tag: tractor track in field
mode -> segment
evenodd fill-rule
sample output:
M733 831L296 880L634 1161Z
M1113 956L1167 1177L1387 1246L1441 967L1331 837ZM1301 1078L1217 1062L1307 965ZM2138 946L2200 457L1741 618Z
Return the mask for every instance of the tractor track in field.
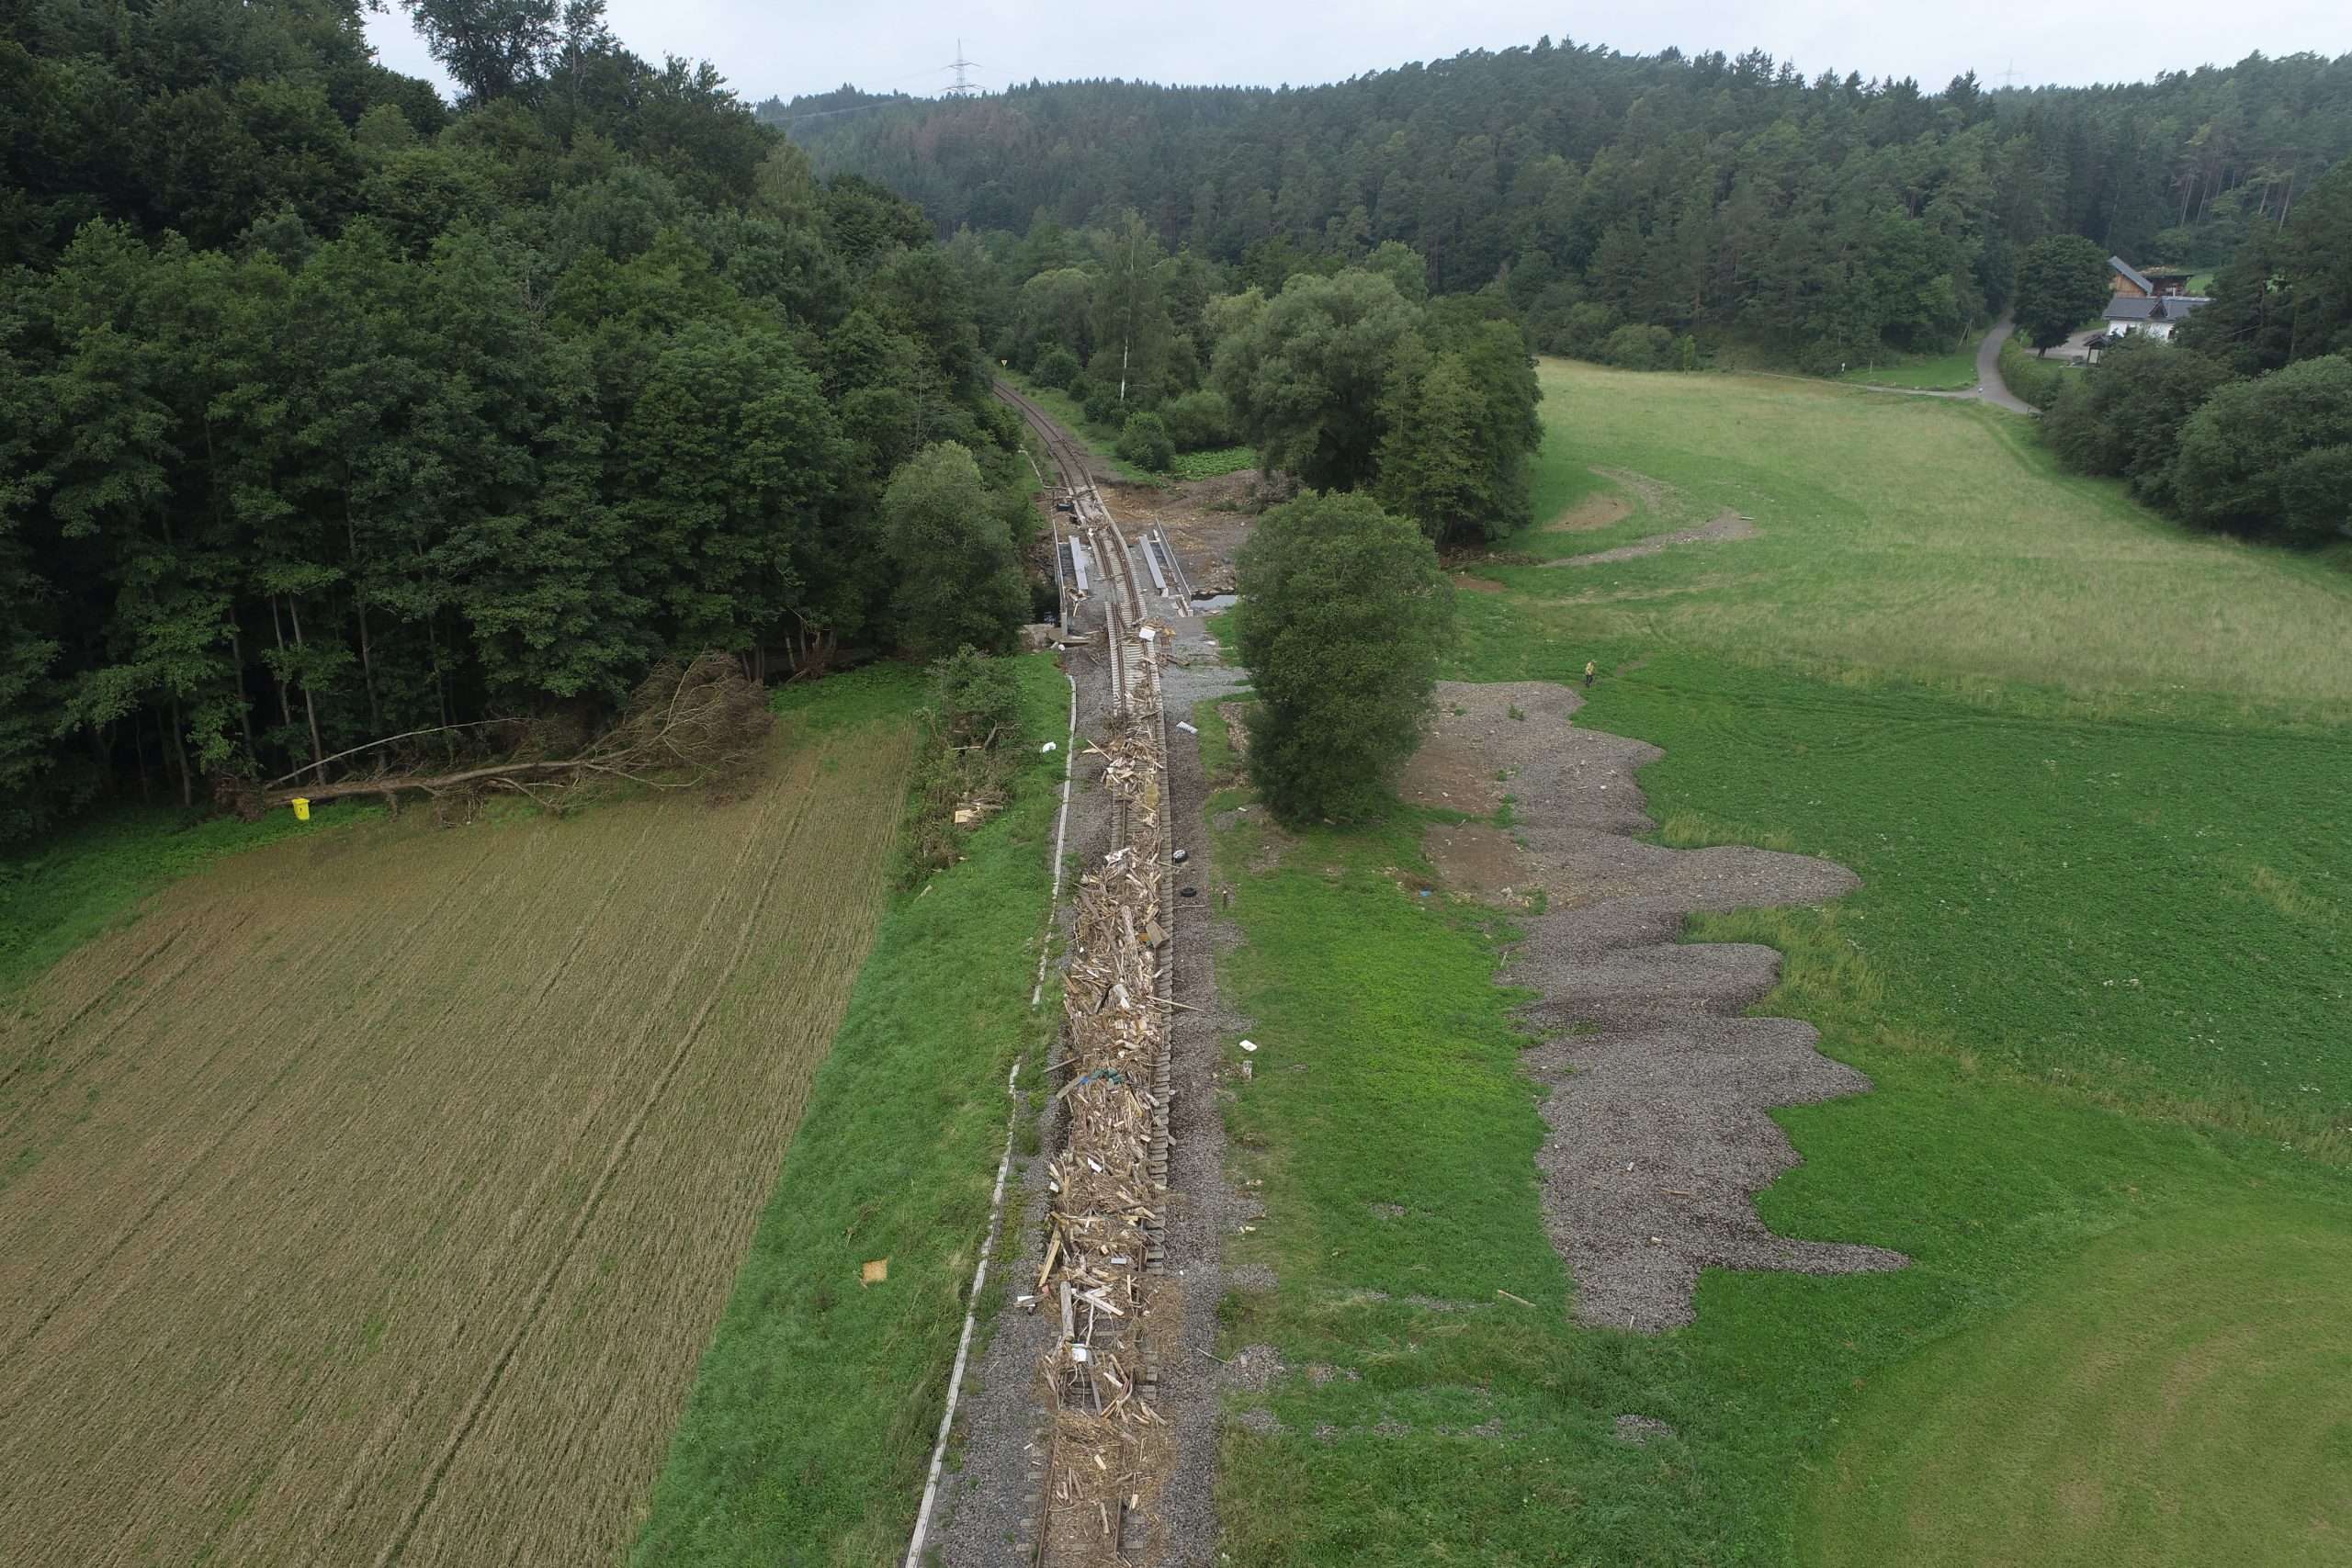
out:
M6 1089L17 1077L41 1066L54 1067L61 1080L96 1055L129 1023L141 1015L153 998L165 990L205 955L202 945L192 943L173 966L148 983L146 971L179 942L195 917L189 916L172 925L164 939L124 970L110 977L62 1021L50 1030L40 1043L0 1074L0 1089ZM128 1006L108 1021L107 1028L66 1062L47 1064L42 1054L95 1011L118 998L127 987L137 991ZM228 929L231 933L251 920L250 912L240 915ZM13 1117L0 1135L15 1129Z
M761 917L776 887L782 862L794 841L794 829L811 807L808 795L794 795L784 821L772 827L763 814L745 835L736 867L750 860L753 845L771 839L776 847L756 894L739 919L736 939L726 964L714 978L665 1065L643 1095L608 1152L563 1241L540 1275L526 1307L462 1414L401 1527L375 1559L376 1568L397 1565L447 1475L497 1392L507 1369L538 1321L644 1127L699 1039L709 1014L727 989L749 951ZM695 940L682 951L657 1005L648 1011L643 1041L669 998L675 995L719 911L719 901L713 899ZM559 965L568 967L576 940Z
M165 927L159 941L141 953L129 966L116 973L71 1010L65 1018L47 1029L39 1043L0 1072L0 1089L43 1061L43 1053L125 987L138 982L146 970L178 942L187 931L188 920L185 918Z
M324 1540L352 1518L366 1479L377 1464L377 1455L390 1445L411 1423L426 1389L421 1380L411 1384L398 1408L387 1414L346 1472L329 1514L335 1524L322 1532ZM535 993L523 1016L547 1004L558 983L569 971L585 939L639 862L642 850L661 820L659 814L648 812L646 822L628 853L616 859L616 867L592 907L593 912L575 927L570 946ZM450 1026L469 1004L464 987L452 986L432 1018L435 1032ZM502 1367L511 1361L519 1337L497 1362ZM435 1476L447 1476L447 1461L435 1467Z
M622 800L571 821L322 836L237 859L157 899L137 924L106 934L7 1016L8 1061L79 1017L10 1091L37 1091L0 1206L1 1538L45 1542L42 1560L124 1564L154 1557L401 1563L596 1562L626 1551L685 1399L885 903L915 736L894 717L884 730L810 739L750 796ZM107 1046L60 1084L57 1072L105 1035Z
M0 1358L0 1369L15 1361L38 1337L62 1307L70 1302L134 1239L141 1229L230 1142L326 1034L331 1019L323 1015L266 1082L193 1157L184 1162L173 1177L146 1201L129 1223L120 1227L64 1290L53 1293L50 1303ZM416 921L372 968L370 984L390 970L421 942L435 922L430 919ZM474 874L489 857L487 851L443 892L435 910L447 907L471 880Z

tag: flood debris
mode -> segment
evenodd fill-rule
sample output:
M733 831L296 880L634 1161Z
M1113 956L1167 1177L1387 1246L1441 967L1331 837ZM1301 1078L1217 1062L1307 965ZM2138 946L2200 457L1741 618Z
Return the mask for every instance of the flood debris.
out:
M1158 1370L1146 1338L1166 1179L1169 920L1165 760L1155 665L1139 659L1125 707L1082 755L1102 761L1101 785L1114 800L1114 846L1078 881L1071 960L1062 977L1066 1037L1058 1064L1067 1075L1055 1095L1066 1116L1067 1140L1046 1167L1050 1205L1033 1309L1058 1313L1060 1331L1045 1371L1054 1438L1046 1491L1046 1560L1057 1565L1116 1562L1140 1539L1142 1506L1166 1468L1166 1424L1152 1406Z

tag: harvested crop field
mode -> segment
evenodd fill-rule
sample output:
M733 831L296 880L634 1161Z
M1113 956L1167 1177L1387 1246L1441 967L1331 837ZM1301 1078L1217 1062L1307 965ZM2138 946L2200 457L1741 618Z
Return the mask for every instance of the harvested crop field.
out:
M531 818L439 830L420 822L311 833L235 859L161 896L141 921L69 956L0 1021L0 1537L62 1562L583 1563L624 1551L883 906L912 735L894 723L784 740L766 777L727 805L692 796L607 806L564 823Z

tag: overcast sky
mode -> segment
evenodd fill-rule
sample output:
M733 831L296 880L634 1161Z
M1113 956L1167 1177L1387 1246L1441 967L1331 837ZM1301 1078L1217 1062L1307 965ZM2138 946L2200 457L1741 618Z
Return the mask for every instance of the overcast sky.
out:
M2248 53L2352 52L2352 5L2343 0L1980 0L1967 7L1837 0L1611 0L1579 7L1508 0L1372 0L1308 6L1296 0L1220 0L1162 6L1049 6L1009 0L901 0L892 6L750 0L609 0L608 23L628 48L651 60L670 52L714 62L746 100L829 89L848 82L866 89L930 94L950 84L959 34L977 85L1103 76L1179 83L1314 84L1464 51L1531 44L1542 34L1634 52L1764 50L1812 76L1824 69L1915 78L1933 89L1970 68L1990 85L2013 67L2019 85L2144 79L2162 70L2234 62ZM368 28L386 65L447 84L394 1Z

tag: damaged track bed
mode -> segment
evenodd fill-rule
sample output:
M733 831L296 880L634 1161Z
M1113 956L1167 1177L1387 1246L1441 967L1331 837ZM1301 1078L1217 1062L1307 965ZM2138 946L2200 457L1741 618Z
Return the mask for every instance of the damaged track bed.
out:
M1154 1407L1160 1369L1151 1318L1162 1259L1162 1213L1167 1192L1172 908L1168 828L1166 748L1158 656L1166 645L1165 629L1147 626L1129 547L1064 436L1026 400L1000 388L1039 432L1062 475L1072 517L1102 572L1084 608L1098 612L1111 703L1102 741L1086 750L1103 764L1099 784L1111 801L1111 849L1078 883L1071 957L1063 977L1065 1029L1055 1098L1065 1136L1047 1170L1051 1198L1039 1270L1026 1306L1058 1317L1058 1331L1038 1372L1044 1423L1032 1482L1039 1490L1013 1561L1068 1568L1133 1562L1149 1546L1148 1508L1173 1457L1167 1426Z

